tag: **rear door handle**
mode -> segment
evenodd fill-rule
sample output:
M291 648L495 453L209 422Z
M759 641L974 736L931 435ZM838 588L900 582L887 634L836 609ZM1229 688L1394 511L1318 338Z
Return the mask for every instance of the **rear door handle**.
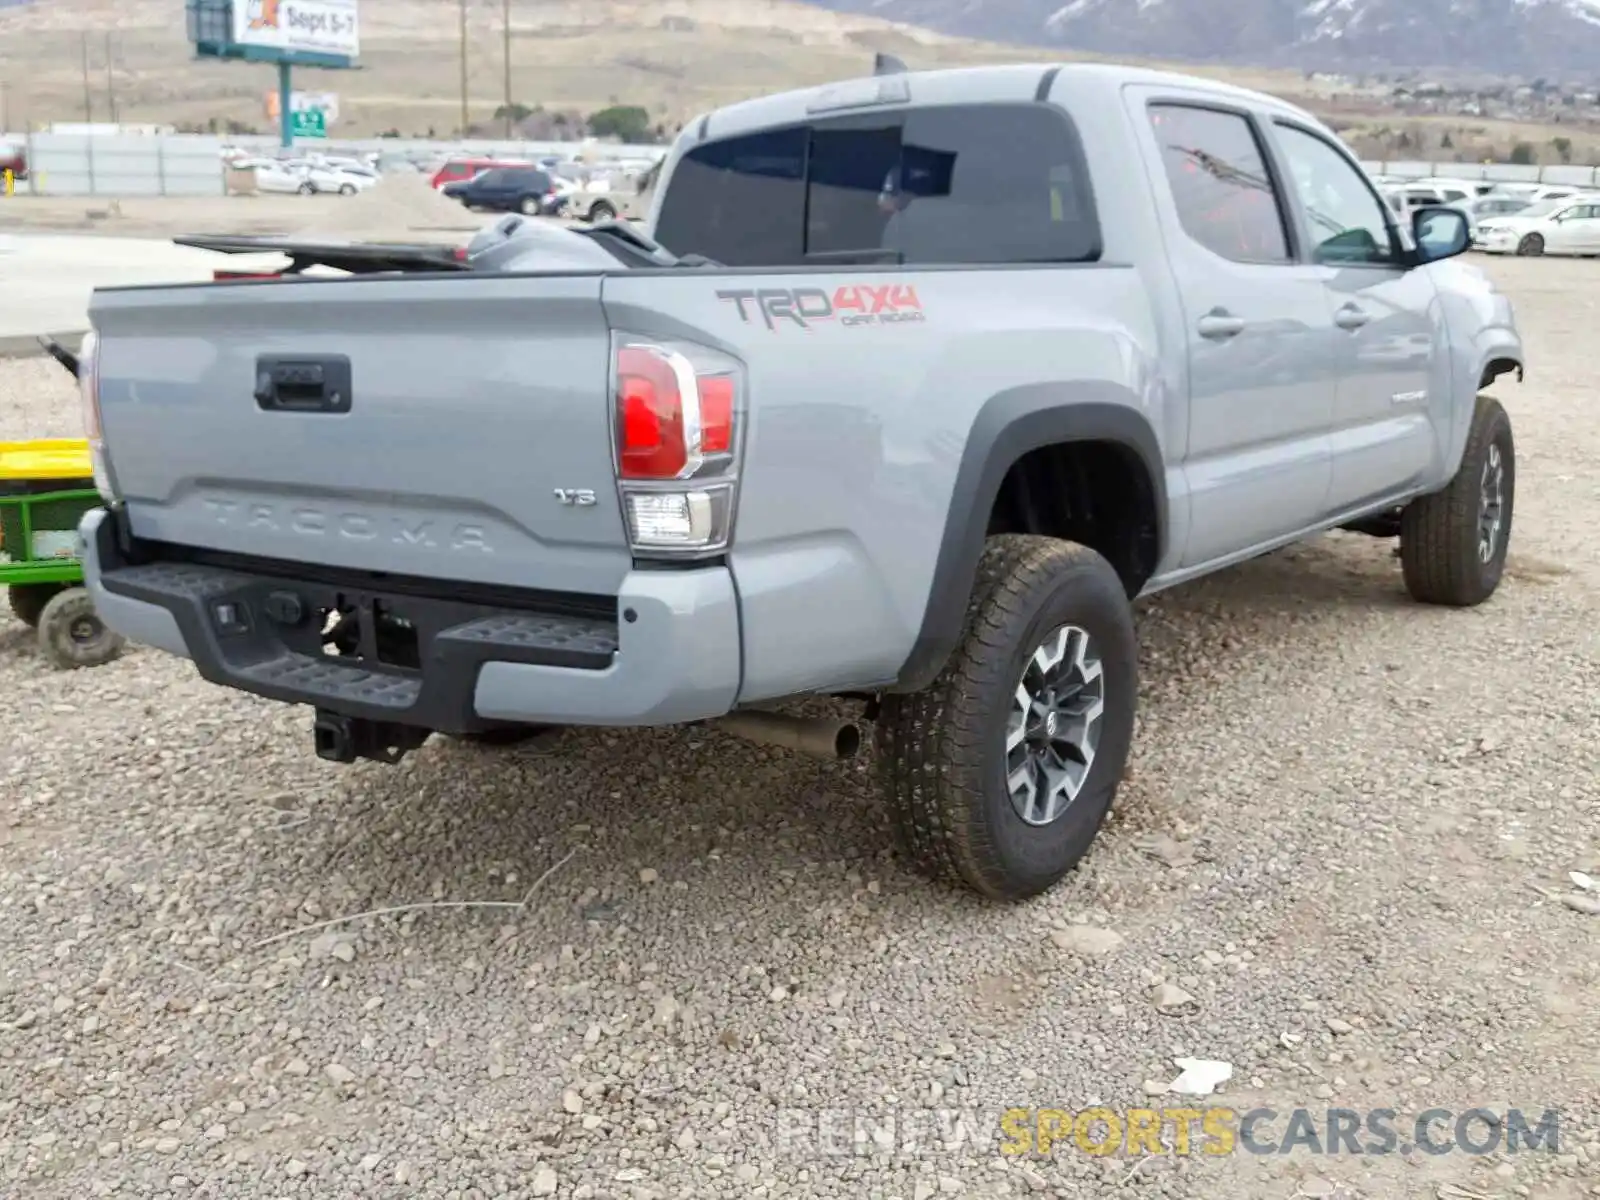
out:
M1336 326L1346 330L1354 330L1365 326L1370 320L1370 315L1352 304L1346 304L1336 311L1334 319Z
M1233 315L1221 308L1213 310L1200 318L1197 324L1197 331L1202 337L1214 340L1226 340L1243 332L1246 324L1244 319Z

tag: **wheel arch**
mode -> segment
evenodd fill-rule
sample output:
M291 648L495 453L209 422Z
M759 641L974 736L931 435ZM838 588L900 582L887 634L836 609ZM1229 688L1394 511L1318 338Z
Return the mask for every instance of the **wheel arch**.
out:
M1152 534L1134 572L1121 572L1131 599L1166 552L1169 525L1163 453L1156 432L1126 388L1106 380L1069 383L1028 385L1001 392L985 403L971 427L948 504L935 567L918 636L890 691L919 691L938 675L960 638L979 563L1003 485L1030 456L1054 447L1072 448L1081 453L1109 452L1117 456L1117 470L1130 472L1129 484L1141 495Z

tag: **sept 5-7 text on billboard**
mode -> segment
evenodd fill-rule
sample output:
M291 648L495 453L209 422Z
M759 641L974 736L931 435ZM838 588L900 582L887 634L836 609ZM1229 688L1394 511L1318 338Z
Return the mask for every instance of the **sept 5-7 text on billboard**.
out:
M238 44L296 52L336 55L354 59L359 56L358 0L235 0L233 11L234 41Z

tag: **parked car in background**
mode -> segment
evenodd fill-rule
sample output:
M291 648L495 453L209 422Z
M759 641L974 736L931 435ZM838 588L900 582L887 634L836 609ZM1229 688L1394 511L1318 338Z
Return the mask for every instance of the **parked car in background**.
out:
M1600 193L1589 193L1535 203L1513 214L1482 219L1473 231L1473 247L1488 253L1538 256L1546 253L1600 256Z
M441 189L451 183L463 183L488 170L509 167L532 166L525 160L509 160L479 157L450 158L434 173L430 182L435 189Z
M555 211L560 193L551 175L545 170L534 167L504 167L487 170L464 182L446 184L442 190L445 195L460 202L471 211L518 212L528 215L550 215Z
M1531 201L1524 197L1494 193L1490 193L1481 196L1469 203L1470 212L1475 224L1489 217L1507 216L1522 212L1530 207Z
M0 141L0 176L9 171L13 182L27 181L28 176L28 164L25 147L19 143L4 141Z
M293 194L314 195L318 189L309 177L309 170L302 165L287 163L271 159L242 159L235 162L235 167L253 169L258 191L271 194Z

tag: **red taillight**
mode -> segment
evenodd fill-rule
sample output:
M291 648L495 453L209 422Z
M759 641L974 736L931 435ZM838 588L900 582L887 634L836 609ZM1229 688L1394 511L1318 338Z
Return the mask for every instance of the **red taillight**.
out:
M618 351L618 403L620 418L619 472L623 479L674 479L688 466L689 452L686 444L681 385L672 361L657 349L629 344Z
M617 351L618 467L622 480L668 480L695 475L706 459L733 453L737 387L735 377L725 368L701 374L686 357L660 346L633 343L621 345Z
M708 454L726 453L732 450L735 383L730 376L699 376L698 383L703 451Z
M236 271L221 269L213 271L214 282L234 281L270 280L282 278L282 272Z
M618 481L631 545L636 554L651 558L700 557L720 553L731 544L741 440L739 424L743 402L743 365L712 347L677 341L659 342L614 331L615 415Z

